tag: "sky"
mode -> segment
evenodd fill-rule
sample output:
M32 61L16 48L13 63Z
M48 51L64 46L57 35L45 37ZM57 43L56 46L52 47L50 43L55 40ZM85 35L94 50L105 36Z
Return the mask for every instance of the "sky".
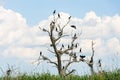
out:
M62 18L66 20L68 16L72 16L71 23L77 26L77 32L81 31L82 29L82 34L80 38L81 47L83 47L83 53L87 55L89 55L89 54L91 50L90 46L91 40L94 40L96 44L95 47L95 54L96 52L95 58L96 62L99 58L103 60L103 68L108 70L115 67L120 67L120 63L117 61L120 60L120 9L119 0L114 1L112 0L75 0L77 1L69 0L0 0L0 57L1 55L0 62L0 68L1 68L5 71L7 68L7 64L9 64L18 68L17 70L26 71L30 72L31 71L35 70L40 72L50 70L50 72L54 73L56 73L52 70L49 69L53 67L48 67L46 66L47 64L43 62L36 70L36 65L32 64L31 62L38 58L39 53L41 50L45 52L46 52L45 54L49 56L51 54L47 54L47 48L48 50L49 46L49 40L48 36L41 31L39 30L39 26L44 27L48 26L49 22L51 19L52 12L55 10L61 14ZM75 66L78 71L80 66L82 70L83 70L82 73L86 73L89 71L88 68L83 68L87 66L85 65L81 66L79 64L79 66ZM63 24L66 22L62 21L60 22ZM0 74L4 74L1 71ZM67 29L65 30L69 30L67 32L71 30ZM81 74L81 72L76 73ZM114 65L115 62L115 66Z

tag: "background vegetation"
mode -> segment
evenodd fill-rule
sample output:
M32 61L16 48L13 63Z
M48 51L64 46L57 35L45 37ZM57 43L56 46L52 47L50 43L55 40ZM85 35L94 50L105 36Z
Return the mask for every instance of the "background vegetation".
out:
M104 72L100 74L101 73L98 73L91 75L77 76L79 75L70 75L66 77L62 77L58 75L52 75L49 73L45 73L41 74L39 73L29 74L31 75L25 74L20 74L16 76L4 76L0 77L0 80L119 80L120 78L120 69L110 72Z

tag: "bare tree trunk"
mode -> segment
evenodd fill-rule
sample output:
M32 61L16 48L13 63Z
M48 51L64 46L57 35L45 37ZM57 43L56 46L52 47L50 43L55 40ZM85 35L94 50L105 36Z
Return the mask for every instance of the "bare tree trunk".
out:
M93 59L94 55L95 50L94 52L94 46L93 48L94 44L92 40L92 47L91 45L92 49L92 55L90 60L88 64L88 65L90 68L91 74L94 74L94 70L93 66L94 62L93 60L94 58Z
M95 74L94 73L93 65L91 66L90 67L91 74Z
M62 69L61 62L61 56L57 56L58 66L58 71L61 76L62 74L62 70L61 67Z
M61 62L61 57L57 50L54 38L53 37L53 33L51 29L51 33L50 37L53 47L54 50L57 57L57 61L58 65L57 66L58 72L61 76L62 75L62 71L61 67L62 69Z

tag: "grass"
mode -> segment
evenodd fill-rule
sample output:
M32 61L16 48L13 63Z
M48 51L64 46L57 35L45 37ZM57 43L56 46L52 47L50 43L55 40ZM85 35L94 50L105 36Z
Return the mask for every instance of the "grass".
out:
M91 76L86 75L82 76L74 75L70 75L64 78L63 78L58 75L52 75L49 73L42 73L44 74L35 73L30 75L26 74L21 74L15 77L8 76L8 77L5 76L0 78L0 80L120 80L120 69L112 72L104 72L100 74L95 74Z

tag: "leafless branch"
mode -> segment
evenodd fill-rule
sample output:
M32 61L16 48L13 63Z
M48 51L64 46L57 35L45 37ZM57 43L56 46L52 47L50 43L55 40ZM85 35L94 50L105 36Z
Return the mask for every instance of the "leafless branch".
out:
M71 74L77 70L73 69L71 71L66 74L66 76L70 75Z
M47 32L50 36L50 33L47 29L39 27L39 29L40 29L45 32Z
M57 66L58 66L56 62L54 62L47 57L42 55L42 59L45 60L49 61L49 63L51 63Z

